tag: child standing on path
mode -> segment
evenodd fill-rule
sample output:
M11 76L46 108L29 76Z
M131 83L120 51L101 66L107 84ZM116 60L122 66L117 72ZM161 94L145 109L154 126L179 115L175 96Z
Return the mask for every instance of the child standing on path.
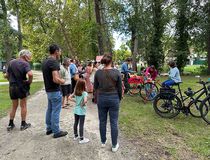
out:
M69 98L71 100L76 102L74 110L74 115L75 119L74 126L74 140L75 140L79 139L79 143L81 144L89 142L89 139L83 137L84 130L84 126L86 111L87 98L88 94L86 91L86 85L85 80L79 79L76 84L75 89L73 93ZM78 123L79 125L79 136L78 133ZM75 97L75 99L71 99L74 97Z

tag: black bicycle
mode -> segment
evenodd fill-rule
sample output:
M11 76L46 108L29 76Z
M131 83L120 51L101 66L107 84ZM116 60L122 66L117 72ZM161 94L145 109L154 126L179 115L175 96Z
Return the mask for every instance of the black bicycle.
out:
M204 81L200 79L198 83L202 85L202 88L196 91L194 91L190 88L188 88L188 90L184 92L186 96L183 96L180 86L180 83L174 84L178 86L178 91L177 93L173 87L169 88L162 88L160 89L160 93L156 96L153 102L153 107L156 113L162 117L167 118L172 118L177 116L180 112L181 110L184 114L188 115L189 112L193 117L201 117L200 106L203 101L203 100L208 94L208 89L207 84L210 82L204 82ZM203 115L206 115L208 110L207 111L208 107L204 107L203 111ZM187 102L187 105L184 104ZM189 100L189 102L186 101Z
M200 106L201 116L206 123L207 121L207 124L210 124L210 111L209 113L210 109L210 94L208 94L208 95L202 102ZM210 90L210 86L208 86L208 90Z

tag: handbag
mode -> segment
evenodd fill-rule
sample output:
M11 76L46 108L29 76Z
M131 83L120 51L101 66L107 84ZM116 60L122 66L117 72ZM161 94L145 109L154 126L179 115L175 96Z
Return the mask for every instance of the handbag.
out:
M172 100L174 99L176 95L175 94L175 89L171 88L167 88L163 87L164 88L160 88L160 97L161 99Z

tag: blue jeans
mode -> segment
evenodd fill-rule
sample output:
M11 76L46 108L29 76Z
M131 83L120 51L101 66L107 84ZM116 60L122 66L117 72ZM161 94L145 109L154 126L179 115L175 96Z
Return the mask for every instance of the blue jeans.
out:
M112 144L114 147L117 143L118 133L118 122L119 108L119 104L120 102L118 94L100 93L98 96L97 102L98 108L99 121L99 125L101 140L102 143L105 143L107 138L106 137L106 133L107 117L108 111L109 113L111 129L111 134Z
M62 95L60 91L56 91L58 92L47 92L48 102L48 107L46 113L46 123L47 129L46 127L47 131L53 130L51 131L55 134L56 134L60 132L59 123L61 109L62 103Z
M175 84L175 81L170 79L165 81L162 83L163 88L164 87L169 87Z

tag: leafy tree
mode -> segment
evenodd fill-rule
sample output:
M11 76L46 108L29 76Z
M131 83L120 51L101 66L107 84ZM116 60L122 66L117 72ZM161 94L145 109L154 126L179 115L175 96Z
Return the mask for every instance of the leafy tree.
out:
M162 41L161 40L163 35L164 29L164 25L162 17L163 15L162 8L162 0L154 0L152 5L153 11L153 18L154 34L152 38L152 42L151 44L150 51L146 58L149 65L153 65L157 68L160 68L162 65L164 61L164 54L163 50Z
M131 52L125 44L123 44L119 47L121 48L115 51L114 52L113 56L114 54L114 60L118 62L121 61L123 61L127 58L131 56Z
M0 41L1 43L0 48L2 48L2 54L1 52L2 58L4 58L8 61L10 60L13 54L16 54L16 35L17 35L14 29L13 30L9 24L8 15L8 7L5 0L1 0L0 2L1 6L0 11L0 26L2 26L2 29L0 35Z
M177 61L177 66L181 71L182 72L187 62L187 58L190 53L189 50L188 42L189 38L188 29L189 31L189 21L187 16L189 15L189 4L188 0L177 0L177 7L178 11L177 15L176 32L175 38L176 42L175 45Z

